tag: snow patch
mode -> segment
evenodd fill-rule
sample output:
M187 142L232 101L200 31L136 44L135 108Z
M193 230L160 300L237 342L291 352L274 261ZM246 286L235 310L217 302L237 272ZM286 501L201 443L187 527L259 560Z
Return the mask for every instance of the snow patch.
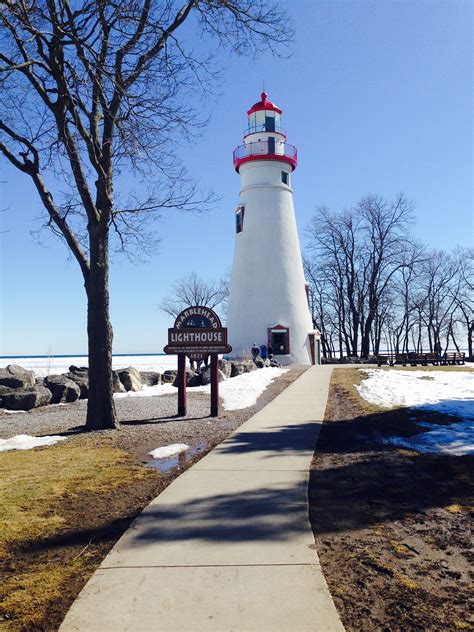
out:
M460 456L467 454L474 454L474 372L449 371L391 371L376 369L364 369L368 376L357 388L360 396L370 403L385 407L397 407L404 406L432 412L460 417L462 420L443 425L420 421L416 424L427 431L409 437L390 437L383 440L384 443L408 448L425 453L442 453Z
M9 439L0 439L0 452L12 450L28 450L36 447L53 445L59 442L66 440L66 437L56 436L49 436L37 437L26 435L17 435Z
M384 407L411 407L474 420L474 372L450 371L430 371L428 375L426 371L406 371L374 369L361 369L369 376L357 388L361 397L370 403Z
M474 424L470 421L466 421L443 425L432 424L425 422L417 424L429 431L407 438L397 437L391 437L383 441L384 443L408 448L425 453L443 453L458 456L469 454L474 454Z
M289 370L274 367L260 369L231 378L219 383L219 393L224 409L229 410L236 410L246 408L255 404L258 398L273 380ZM178 389L170 384L165 384L146 387L139 391L113 394L116 399L139 397L144 397L170 395L176 395ZM198 392L205 393L210 393L210 385L196 387L188 387L188 393L194 393Z
M151 456L156 459L163 458L167 458L181 453L189 449L189 446L186 444L171 444L169 445L160 447L148 453Z
M234 410L243 409L254 405L259 397L266 389L273 380L285 373L289 370L275 367L268 367L237 376L219 384L219 394L222 400L224 409L229 410ZM201 390L210 394L210 385L203 387L199 387L195 390Z

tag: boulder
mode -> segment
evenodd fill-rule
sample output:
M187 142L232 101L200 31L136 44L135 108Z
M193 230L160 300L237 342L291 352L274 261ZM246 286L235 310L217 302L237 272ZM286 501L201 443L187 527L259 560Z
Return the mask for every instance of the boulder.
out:
M11 388L6 386L0 385L0 407L4 407L3 401L4 397L14 392L14 389Z
M177 376L177 371L175 370L166 370L162 375L162 383L174 383L175 380Z
M202 372L201 373L201 383L204 385L210 384L211 380L211 371L210 366L205 368L204 368ZM218 370L218 382L221 382L227 379L225 374L224 373L224 372L219 369Z
M84 374L88 376L88 367L78 367L74 365L72 365L69 367L69 371L70 373L79 374Z
M142 386L140 374L138 370L134 367L130 366L125 369L119 370L118 373L120 380L124 386L126 391L137 391L141 390Z
M161 384L161 375L159 372L149 371L141 371L139 372L142 384L149 386L153 386Z
M47 388L38 384L34 389L16 389L9 394L3 396L3 406L9 410L30 410L37 407L49 404L52 399L52 392Z
M253 360L253 361L257 368L264 368L265 364L265 362L258 354Z
M52 395L51 403L60 403L76 401L80 396L80 387L73 381L64 375L50 375L45 378L44 383L47 388L51 391Z
M231 361L231 377L233 377L258 369L253 360L241 360L237 361Z
M232 367L230 361L223 359L219 359L218 362L218 368L225 376L227 378L231 376Z
M80 391L80 399L88 399L89 383L88 373L80 372L75 372L69 371L71 372L65 374L65 376L75 383L79 387Z
M273 357L270 361L270 366L273 367L281 368L282 367L281 363L276 360Z
M192 387L201 385L201 374L189 368L186 368L186 387ZM177 381L177 371L176 373L176 377L173 384L176 388L178 386Z
M10 364L6 368L0 369L0 385L12 388L29 389L33 388L35 384L34 372L23 368L20 365Z
M112 371L113 391L115 393L122 393L126 392L126 390L120 379L117 371Z

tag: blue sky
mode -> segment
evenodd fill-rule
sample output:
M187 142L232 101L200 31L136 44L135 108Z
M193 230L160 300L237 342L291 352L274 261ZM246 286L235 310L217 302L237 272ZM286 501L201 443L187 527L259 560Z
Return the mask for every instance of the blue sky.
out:
M207 278L221 277L231 268L234 238L234 210L238 200L239 180L232 166L232 150L240 143L246 122L245 111L259 98L263 78L270 99L283 109L283 126L287 129L289 142L298 146L299 164L293 178L297 219L304 247L304 228L321 203L335 210L353 204L368 192L390 197L402 191L416 204L415 234L436 249L473 246L472 181L472 4L468 1L342 1L295 0L287 5L297 33L288 59L275 59L268 54L256 60L226 57L225 81L217 97L205 106L212 119L206 131L181 153L188 169L204 189L211 188L221 197L213 210L199 216L169 211L156 226L163 239L160 251L144 264L133 265L127 260L113 259L111 274L111 308L115 353L140 353L161 352L171 321L157 307L176 279L194 271ZM63 245L43 232L41 246L29 233L41 225L42 208L26 177L1 163L1 224L0 240L1 320L0 355L85 353L86 349L85 294L77 264L69 259ZM272 247L262 234L262 250Z

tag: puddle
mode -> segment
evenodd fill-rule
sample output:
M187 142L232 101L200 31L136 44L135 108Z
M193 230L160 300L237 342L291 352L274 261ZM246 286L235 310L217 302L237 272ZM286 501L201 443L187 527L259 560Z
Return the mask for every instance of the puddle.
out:
M163 458L155 459L144 463L145 466L154 468L163 473L169 472L175 468L185 469L191 460L198 454L204 451L208 446L208 442L203 440L190 446L189 449L179 454Z

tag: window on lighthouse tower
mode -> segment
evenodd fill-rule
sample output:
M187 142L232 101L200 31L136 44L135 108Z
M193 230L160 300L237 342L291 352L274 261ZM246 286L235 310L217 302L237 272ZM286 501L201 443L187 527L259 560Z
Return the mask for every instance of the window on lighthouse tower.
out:
M244 217L245 207L239 205L236 210L236 232L237 234L241 232L242 232L243 228Z

